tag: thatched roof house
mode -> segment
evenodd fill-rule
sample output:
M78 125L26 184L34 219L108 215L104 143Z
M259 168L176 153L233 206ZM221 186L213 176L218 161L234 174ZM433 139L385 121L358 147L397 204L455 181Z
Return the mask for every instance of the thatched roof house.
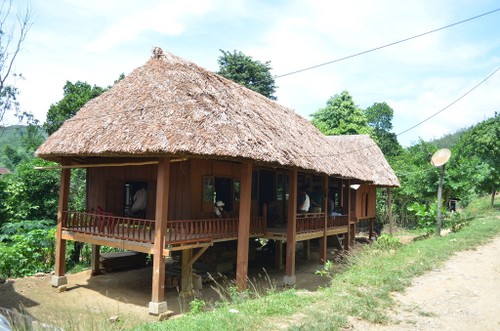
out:
M330 151L328 139L311 124L292 110L216 74L155 47L153 57L144 65L138 68L103 94L87 103L74 117L64 123L36 152L39 157L59 162L64 158L73 157L76 163L89 163L91 157L156 157L161 155L176 157L202 157L209 156L224 159L247 159L271 164L301 168L331 175L370 181L370 169L357 162L341 162L335 151Z

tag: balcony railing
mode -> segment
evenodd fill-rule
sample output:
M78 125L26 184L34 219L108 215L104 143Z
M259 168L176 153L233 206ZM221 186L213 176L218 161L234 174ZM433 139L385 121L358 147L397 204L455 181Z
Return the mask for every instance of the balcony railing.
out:
M325 213L308 213L306 214L301 214L297 215L297 223L296 228L297 234L300 234L314 232L324 230L325 226ZM327 230L328 230L340 227L347 227L348 219L348 215L341 215L337 216L327 216L327 222L326 226Z
M64 212L63 223L63 229L81 233L111 238L141 242L154 243L154 237L155 221L151 220L116 216L100 212L82 212L68 211ZM179 244L198 241L206 241L228 239L237 237L239 220L238 218L177 220L167 221L167 226L165 238L167 245ZM250 225L250 235L259 235L265 231L265 221L263 217L252 217Z

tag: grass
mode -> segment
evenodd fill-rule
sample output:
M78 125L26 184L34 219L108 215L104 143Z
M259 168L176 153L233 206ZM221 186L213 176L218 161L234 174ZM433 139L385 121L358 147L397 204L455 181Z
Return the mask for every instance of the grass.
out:
M500 233L500 224L498 203L492 210L482 200L471 204L469 212L474 216L469 225L456 232L443 237L432 237L403 246L393 245L389 242L367 246L349 254L345 260L346 266L341 273L332 275L332 285L316 292L303 292L292 289L244 300L227 300L219 307L205 313L191 314L169 321L141 325L133 330L294 330L337 330L347 326L349 317L361 318L373 323L385 323L390 320L386 310L394 304L389 293L403 290L410 285L412 279L428 271L439 267L455 252L470 249L485 243Z

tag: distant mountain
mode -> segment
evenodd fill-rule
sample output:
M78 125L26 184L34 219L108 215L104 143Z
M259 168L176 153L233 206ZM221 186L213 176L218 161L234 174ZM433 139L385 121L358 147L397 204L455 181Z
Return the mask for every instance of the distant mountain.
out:
M0 153L2 152L5 146L9 145L13 148L17 150L22 148L22 138L26 133L27 127L22 125L11 125L13 126L0 127ZM47 135L42 128L39 128L40 133L45 136Z
M464 133L472 128L473 127L468 127L470 128L463 128L458 130L454 133L445 135L440 138L429 141L434 144L439 148L452 148L457 142L463 133Z

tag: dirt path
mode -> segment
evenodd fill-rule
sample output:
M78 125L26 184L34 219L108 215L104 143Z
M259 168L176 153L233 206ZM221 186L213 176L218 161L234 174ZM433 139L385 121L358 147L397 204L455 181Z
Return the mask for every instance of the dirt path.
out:
M397 302L396 308L391 312L392 324L383 326L371 324L353 319L350 329L361 330L389 331L396 330L477 330L500 330L500 236L489 243L474 250L457 253L442 267L415 279L405 293L393 295Z

